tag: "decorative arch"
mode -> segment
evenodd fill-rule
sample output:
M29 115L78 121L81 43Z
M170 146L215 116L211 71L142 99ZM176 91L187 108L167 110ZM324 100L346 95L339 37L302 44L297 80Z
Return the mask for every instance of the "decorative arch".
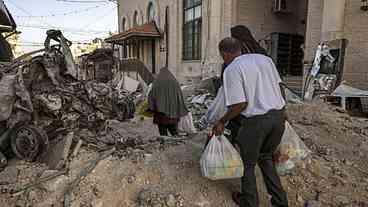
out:
M125 15L121 17L121 21L120 26L121 31L125 31L130 29L132 24L131 22L131 18L128 18L130 17ZM125 30L123 30L123 21L125 18Z
M144 17L141 9L140 8L136 8L133 13L132 18L132 27L142 25L144 22ZM135 24L136 22L136 26Z
M150 15L149 10L150 12L150 8L154 11L153 20L157 23L155 24L159 25L160 13L159 2L156 0L150 0L147 5L145 13L146 13L145 18L145 22L149 22L150 20Z
M155 20L156 13L156 9L152 1L150 1L147 8L147 22L150 22Z
M121 21L121 31L123 32L127 30L127 20L124 16Z
M139 17L138 10L135 10L133 14L133 27L135 27L139 25Z

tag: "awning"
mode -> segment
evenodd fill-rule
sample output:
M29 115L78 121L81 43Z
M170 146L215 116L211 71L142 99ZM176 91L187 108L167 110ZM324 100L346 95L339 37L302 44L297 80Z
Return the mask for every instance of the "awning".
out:
M16 26L15 22L12 17L5 5L4 1L2 0L0 0L0 32L9 32L15 30Z
M106 42L111 43L120 44L124 41L135 38L159 38L162 36L161 35L155 23L156 22L151 22L138 26L134 27L124 32L117 34L105 39Z

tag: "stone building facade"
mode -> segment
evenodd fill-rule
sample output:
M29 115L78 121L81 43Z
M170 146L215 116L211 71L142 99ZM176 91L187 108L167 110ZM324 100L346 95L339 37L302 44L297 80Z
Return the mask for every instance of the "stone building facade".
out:
M308 23L306 39L307 50L306 51L306 60L310 62L313 58L315 46L318 42L329 41L336 39L340 39L345 38L348 42L344 59L343 80L347 81L352 86L363 89L368 89L368 75L367 71L368 59L368 12L361 8L364 3L360 0L325 0L323 1L309 0L308 13Z
M354 86L364 89L368 89L368 73L364 72L368 61L368 13L361 9L362 4L361 0L134 0L119 0L118 6L119 22L119 32L123 32L140 25L154 21L162 37L155 40L154 51L155 59L154 63L157 70L167 65L174 74L182 81L198 77L205 77L218 73L222 62L217 49L218 42L223 38L230 35L230 28L235 25L242 24L248 26L252 31L255 37L270 51L273 46L272 40L275 33L299 35L303 38L304 57L300 61L309 64L313 59L315 49L319 42L345 38L349 41L346 51L343 78L348 81ZM141 44L139 48L141 60L148 65L152 64L152 44ZM188 19L197 19L200 25L199 29L200 35L192 34L198 32L198 27L187 28ZM195 54L195 58L187 58L188 47ZM135 53L128 49L127 57L134 57ZM198 47L200 52L194 50L193 47ZM189 8L193 5L197 8Z

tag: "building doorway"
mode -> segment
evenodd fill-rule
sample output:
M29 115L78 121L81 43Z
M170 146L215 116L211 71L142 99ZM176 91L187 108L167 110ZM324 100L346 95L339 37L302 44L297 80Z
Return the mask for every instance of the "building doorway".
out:
M305 44L306 28L308 13L308 0L282 0L284 1L274 0L265 1L251 0L246 1L242 0L237 0L237 9L236 24L245 25L250 29L255 37L267 51L268 55L273 59L277 68L285 83L296 92L301 94L303 84L304 62L304 53L303 49ZM260 11L256 13L252 11Z

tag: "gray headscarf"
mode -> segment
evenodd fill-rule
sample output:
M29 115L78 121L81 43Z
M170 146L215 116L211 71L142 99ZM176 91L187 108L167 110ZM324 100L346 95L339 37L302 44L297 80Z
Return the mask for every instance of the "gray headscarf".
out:
M157 112L163 113L170 118L179 118L184 116L188 114L188 111L185 105L182 91L178 82L172 73L166 68L162 68L159 73L157 77L152 84L152 88L149 94L148 101L150 110Z

